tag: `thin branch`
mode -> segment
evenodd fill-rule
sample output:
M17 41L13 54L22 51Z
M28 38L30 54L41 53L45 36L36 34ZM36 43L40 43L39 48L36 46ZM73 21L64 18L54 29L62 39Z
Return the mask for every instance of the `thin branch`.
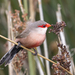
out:
M64 70L71 75L72 75L70 72L63 67L59 65L53 61L39 54L37 54L37 55L50 62L56 65L57 65ZM15 44L18 45L18 43L16 43L16 42L9 39L1 35L0 36L2 38ZM30 53L35 53L35 52L21 45L20 46L26 50L32 52Z

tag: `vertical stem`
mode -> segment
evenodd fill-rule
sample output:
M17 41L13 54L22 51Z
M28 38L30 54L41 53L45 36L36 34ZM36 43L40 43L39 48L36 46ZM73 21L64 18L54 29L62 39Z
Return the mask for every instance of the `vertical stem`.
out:
M23 0L24 2L25 13L29 14L28 13L28 5L27 0ZM28 16L26 18L28 21Z
M31 52L28 52L28 57L29 65L30 75L35 75L35 63L34 58ZM30 12L30 17L31 21L34 21L35 20L34 13L33 4L33 0L29 0L29 4ZM28 9L27 0L24 0L25 13L28 13ZM28 15L27 18L28 20Z
M61 11L60 10L61 8L60 8L60 4L58 4L58 11L56 12L56 16L57 16L57 22L61 22L62 21ZM59 37L58 38L62 39L60 41L63 45L67 46L67 44L66 45L65 34L64 34L64 31L63 32L60 32ZM71 60L71 67L70 67L70 70L73 75L73 70L72 70L73 68L72 68L73 67L72 64L74 64L73 61ZM68 51L70 51L68 50ZM69 52L70 53L70 52ZM71 55L70 56L71 56Z
M30 5L29 3L30 6L29 9L30 7L30 18L28 18L32 21L35 21L35 13L33 1L35 0L29 0Z
M36 59L36 61L38 68L40 75L45 75L46 74L44 68L44 63L43 59L37 56ZM42 54L41 53L41 50L39 45L37 48L38 53Z
M62 20L60 9L61 9L59 4L58 7L58 11L56 13L57 18L57 22L61 22ZM65 45L66 45L65 36L64 37L64 32L60 32L60 34L61 42Z
M45 72L44 66L39 56L37 56L39 58L37 60L40 61L38 62L39 64L38 64L40 70L41 70L40 75L46 75L46 72ZM40 63L39 62L40 62ZM43 71L42 71L43 70Z
M39 7L40 15L40 19L43 20L44 20L42 8L42 5L41 0L38 0ZM48 58L48 54L47 43L46 38L43 44L44 45L44 49L45 57ZM50 75L50 67L49 69L50 66L49 61L45 60L46 61L46 65L47 75Z
M35 63L34 58L31 52L28 52L28 57L29 65L30 75L35 75Z
M24 9L22 4L22 0L18 0L19 4L22 14L26 13L24 11ZM25 1L26 1L27 0L25 0Z
M11 10L10 0L9 2L8 0L8 11L6 12L7 16L7 19L8 23L7 21L8 25L8 38L11 39L12 39L13 34L11 33L13 33L11 28L12 24L12 23L9 11ZM10 63L9 66L9 75L13 75L13 70L12 63ZM12 46L11 42L8 42L8 50L10 50Z

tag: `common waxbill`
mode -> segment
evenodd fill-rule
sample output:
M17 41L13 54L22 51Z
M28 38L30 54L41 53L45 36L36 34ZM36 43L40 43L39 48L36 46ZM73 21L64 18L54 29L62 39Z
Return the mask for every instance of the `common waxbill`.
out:
M21 34L16 37L16 42L18 42L18 45L15 45L10 49L12 50L10 50L2 57L0 61L0 65L2 65L5 61L5 66L8 65L13 58L19 51L23 49L23 47L22 49L19 45L20 44L26 47L26 48L30 48L28 49L36 47L42 44L45 39L46 35L47 28L51 26L51 25L44 21L40 20L38 21L36 21L30 24L28 24L26 28Z

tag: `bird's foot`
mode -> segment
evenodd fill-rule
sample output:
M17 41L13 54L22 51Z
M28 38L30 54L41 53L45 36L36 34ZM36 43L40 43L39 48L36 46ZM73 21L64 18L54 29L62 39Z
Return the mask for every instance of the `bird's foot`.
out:
M18 49L20 47L21 43L20 42L16 42L19 44L15 47Z
M35 48L33 48L33 49L35 53L31 53L36 56L37 54L37 52Z

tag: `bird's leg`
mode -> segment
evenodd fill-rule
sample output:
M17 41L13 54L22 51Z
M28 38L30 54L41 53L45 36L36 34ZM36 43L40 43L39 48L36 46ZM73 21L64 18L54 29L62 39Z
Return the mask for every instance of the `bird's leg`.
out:
M35 53L31 53L36 56L37 54L37 52L35 48L33 48L33 49Z
M19 42L16 42L19 44L15 47L18 48L16 49L21 48L20 45L23 45ZM37 54L37 52L35 48L33 48L33 49L35 53L31 53L36 56ZM23 49L23 48L22 47L22 49Z

